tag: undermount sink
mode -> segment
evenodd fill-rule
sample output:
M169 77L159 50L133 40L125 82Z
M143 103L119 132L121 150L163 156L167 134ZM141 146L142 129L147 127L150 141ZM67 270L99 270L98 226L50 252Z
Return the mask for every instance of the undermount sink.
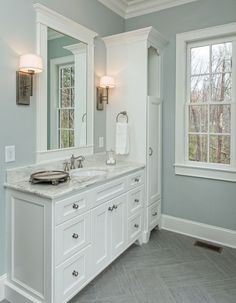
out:
M87 178L99 177L104 176L107 172L106 170L90 169L78 169L71 172L71 176L78 177L89 177Z

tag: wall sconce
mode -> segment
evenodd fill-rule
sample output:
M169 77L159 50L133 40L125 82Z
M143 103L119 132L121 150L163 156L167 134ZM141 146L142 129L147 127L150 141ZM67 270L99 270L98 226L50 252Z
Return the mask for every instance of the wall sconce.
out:
M103 76L102 78L101 76L99 87L97 87L97 110L103 110L104 108L104 103L105 101L108 105L109 97L109 88L114 88L115 86L115 82L113 77L109 76Z
M43 71L43 66L42 59L40 56L33 54L27 54L25 55L20 56L19 69L20 70L16 72L16 102L17 104L28 105L30 104L30 98L33 94L33 75L37 73L39 73Z

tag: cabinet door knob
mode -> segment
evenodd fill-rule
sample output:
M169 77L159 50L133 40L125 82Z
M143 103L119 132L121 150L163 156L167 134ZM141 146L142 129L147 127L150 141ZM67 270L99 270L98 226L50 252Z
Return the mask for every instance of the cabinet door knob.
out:
M153 216L157 216L158 213L156 212L151 215Z
M117 205L113 205L113 209L117 209L119 207Z
M113 207L110 206L108 209L108 211L113 211Z
M75 233L74 232L72 236L74 239L78 239L79 235Z
M137 183L141 180L139 178L135 178L134 182L135 181Z
M72 208L77 210L79 207L79 205L75 203L74 203L72 207L74 207Z
M135 199L134 201L135 203L139 203L139 199Z
M77 272L79 271L74 270L72 273L73 276L77 277L79 273Z
M139 228L139 225L137 224L134 225L135 228Z

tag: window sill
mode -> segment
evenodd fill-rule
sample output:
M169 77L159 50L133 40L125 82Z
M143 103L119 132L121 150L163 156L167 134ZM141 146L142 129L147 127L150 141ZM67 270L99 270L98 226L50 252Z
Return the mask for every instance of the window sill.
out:
M236 170L224 168L214 168L210 167L200 166L185 164L174 164L175 169L175 173L176 175L180 175L194 177L210 179L226 181L231 182L236 182Z

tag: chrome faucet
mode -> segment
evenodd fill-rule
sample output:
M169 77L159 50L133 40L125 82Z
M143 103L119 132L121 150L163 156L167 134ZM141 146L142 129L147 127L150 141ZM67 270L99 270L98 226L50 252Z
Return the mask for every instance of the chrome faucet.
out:
M85 157L84 156L80 156L76 157L72 154L72 155L70 159L70 169L74 169L76 168L75 166L75 162L77 159L79 163L78 164L78 168L83 168L83 164L82 163L85 159Z

